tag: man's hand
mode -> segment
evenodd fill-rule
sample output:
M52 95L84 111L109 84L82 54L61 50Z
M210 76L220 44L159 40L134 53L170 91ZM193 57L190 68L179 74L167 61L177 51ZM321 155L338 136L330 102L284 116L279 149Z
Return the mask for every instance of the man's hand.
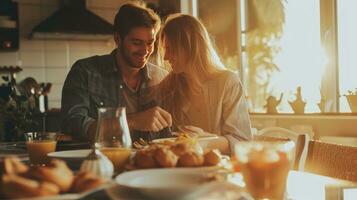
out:
M166 111L163 109L157 106L154 107L149 109L142 112L131 114L128 115L128 123L130 128L135 130L144 131L150 131L157 132L167 127L171 127L172 123L172 121L171 114Z

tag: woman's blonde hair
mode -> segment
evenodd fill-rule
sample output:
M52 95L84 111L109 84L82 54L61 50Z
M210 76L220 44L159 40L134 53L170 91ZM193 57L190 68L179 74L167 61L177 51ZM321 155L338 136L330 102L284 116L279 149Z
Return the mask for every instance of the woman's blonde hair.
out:
M167 52L177 60L180 66L175 66L182 69L183 73L170 73L162 82L160 92L163 94L162 99L163 107L169 111L173 115L174 123L181 123L185 120L182 111L183 108L193 95L200 95L203 82L211 78L225 68L215 50L210 39L208 32L202 23L193 16L184 14L172 14L166 20L161 31L159 41L159 48L162 59L164 56L165 46L169 47Z

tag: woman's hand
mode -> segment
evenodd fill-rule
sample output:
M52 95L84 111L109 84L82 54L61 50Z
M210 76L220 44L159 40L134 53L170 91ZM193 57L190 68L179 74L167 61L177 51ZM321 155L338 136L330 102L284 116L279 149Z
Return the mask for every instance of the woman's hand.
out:
M128 115L128 120L129 128L132 129L142 131L150 131L157 132L167 127L171 127L172 125L172 119L171 114L160 107L159 106L155 106L155 107L149 109L142 112L131 114Z

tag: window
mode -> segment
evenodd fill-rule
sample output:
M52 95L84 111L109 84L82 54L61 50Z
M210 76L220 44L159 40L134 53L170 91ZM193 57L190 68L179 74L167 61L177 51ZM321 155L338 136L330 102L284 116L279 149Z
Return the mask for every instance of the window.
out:
M229 69L233 70L237 70L239 65L239 53L240 49L239 46L238 21L239 17L238 16L237 5L238 1L236 0L226 0L217 2L217 0L197 0L198 10L198 18L202 21L210 35L218 53L222 59L222 61Z
M337 12L338 16L337 20L338 28L338 44L339 66L339 88L341 93L340 100L340 112L349 112L350 110L347 100L343 94L348 94L348 90L352 91L356 91L357 85L357 61L356 57L357 47L357 24L352 20L357 18L357 14L356 10L357 6L357 1L353 0L337 0Z
M247 62L244 68L248 73L248 80L247 91L249 100L251 103L251 112L265 112L267 104L267 100L270 96L278 100L282 96L282 100L277 108L279 113L292 113L293 111L291 104L295 101L298 92L298 88L301 88L302 101L306 102L305 109L305 113L314 112L319 112L319 108L318 104L321 99L320 93L322 73L326 64L320 41L320 9L318 0L292 0L288 2L277 0L266 3L255 1L248 1L246 6L247 10L247 17L248 25L246 33L247 43ZM268 28L273 26L277 27L272 30ZM272 9L271 4L275 4ZM253 22L248 18L253 18Z
M357 59L353 59L357 50L357 26L352 19L356 18L357 14L354 10L357 6L357 2L353 0L271 0L267 1L255 0L233 0L225 2L210 0L197 0L198 16L208 28L224 61L227 66L243 66L239 69L246 89L251 112L265 113L267 109L268 98L277 104L282 94L282 99L277 108L278 113L295 113L292 103L301 95L302 103L306 103L304 107L304 113L337 112L351 112L345 96L349 90L357 91ZM230 27L235 29L222 28L223 24L220 18L231 20L233 12L239 20L233 21ZM226 5L226 9L222 9L222 5ZM212 12L219 9L218 13Z

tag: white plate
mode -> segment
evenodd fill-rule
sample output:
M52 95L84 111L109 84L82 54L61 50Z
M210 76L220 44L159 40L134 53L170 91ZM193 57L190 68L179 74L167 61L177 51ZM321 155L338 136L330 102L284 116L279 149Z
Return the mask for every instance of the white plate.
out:
M176 139L176 137L172 137L168 138L164 138L156 139L152 140L153 143L162 143L166 141L174 142ZM199 143L205 141L214 140L212 139L216 139L219 137L217 136L205 136L207 137L203 137L197 138L197 140Z
M115 184L112 182L103 185L93 189L87 191L82 193L67 193L50 196L41 197L23 198L17 199L20 200L71 200L84 199L88 199L90 198L86 198L86 196L98 191L106 188Z
M93 150L89 149L83 149L79 150L75 150L63 151L52 152L47 155L52 158L62 159L66 160L67 159L83 159L87 157L90 153Z
M202 129L198 127L192 126L182 126L182 125L177 127L179 131L180 132L173 132L172 134L177 136L181 133L186 133L190 136L198 136L199 138L212 137L219 137L215 134L207 132Z
M83 195L79 194L74 194L70 193L72 194L63 194L51 196L40 197L26 198L21 198L17 200L73 200L78 199Z
M201 148L202 152L203 152L208 149L211 149L209 148L208 147L211 142L211 140L214 140L218 138L218 136L208 136L206 137L198 138L197 141ZM151 142L155 143L162 143L166 141L174 142L176 138L174 137L172 138L166 138L156 139Z
M204 184L209 182L209 178L205 172L198 170L187 169L179 168L173 168L171 169L155 169L137 170L128 172L118 175L115 179L116 183L122 186L130 188L135 190L148 197L158 199L171 199L175 198L180 199L196 190Z

